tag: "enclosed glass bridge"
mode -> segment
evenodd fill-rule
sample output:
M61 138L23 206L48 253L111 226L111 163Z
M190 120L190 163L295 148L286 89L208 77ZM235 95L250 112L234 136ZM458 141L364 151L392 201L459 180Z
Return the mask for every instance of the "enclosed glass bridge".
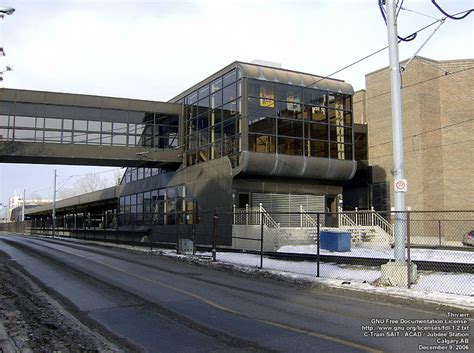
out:
M181 163L182 159L182 152L179 121L182 114L182 106L178 104L150 101L83 95L11 89L0 89L0 163L63 164L132 167Z

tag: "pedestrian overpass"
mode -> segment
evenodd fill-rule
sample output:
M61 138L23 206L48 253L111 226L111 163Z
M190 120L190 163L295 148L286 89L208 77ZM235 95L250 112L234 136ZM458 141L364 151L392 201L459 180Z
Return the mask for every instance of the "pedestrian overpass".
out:
M180 124L182 113L182 104L85 95L1 88L0 93L0 163L57 164L132 167L160 166L172 164L180 164L182 160L182 128Z

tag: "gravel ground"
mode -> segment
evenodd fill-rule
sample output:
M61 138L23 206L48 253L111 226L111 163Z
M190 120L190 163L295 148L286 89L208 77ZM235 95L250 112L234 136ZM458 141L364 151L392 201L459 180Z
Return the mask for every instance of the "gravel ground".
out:
M12 265L12 261L0 253L0 319L16 350L20 352L114 352L121 351L119 348L99 334L89 329L76 318L69 313L55 300L48 295ZM1 345L0 352L4 352Z

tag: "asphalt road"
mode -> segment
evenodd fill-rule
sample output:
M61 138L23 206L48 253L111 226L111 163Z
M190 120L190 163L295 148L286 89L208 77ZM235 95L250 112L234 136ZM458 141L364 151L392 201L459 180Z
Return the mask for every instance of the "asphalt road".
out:
M221 271L148 254L65 241L32 237L0 235L0 249L34 278L59 296L66 307L87 317L114 336L127 341L138 351L159 352L340 352L417 352L420 344L435 345L437 340L429 337L370 337L370 333L361 326L374 326L371 319L446 319L446 312L412 306L377 302L373 300L355 297L320 288L301 288L295 285L266 279Z

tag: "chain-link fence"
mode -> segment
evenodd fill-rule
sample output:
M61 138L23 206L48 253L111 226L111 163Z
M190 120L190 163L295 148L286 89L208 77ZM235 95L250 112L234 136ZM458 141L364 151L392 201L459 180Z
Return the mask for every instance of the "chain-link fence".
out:
M240 266L247 266L287 272L293 276L330 278L344 282L359 283L383 284L381 266L397 260L416 265L417 271L413 271L411 266L405 266L404 286L422 290L444 292L472 296L474 279L474 211L413 212L392 212L358 211L331 213L306 212L302 209L298 212L267 212L262 206L239 209L235 207L230 213L219 210L185 212L158 217L154 214L87 214L58 217L54 223L52 219L37 219L24 222L0 224L0 231L61 236L155 248L160 247L173 248L182 253L197 253L217 261L233 263Z

